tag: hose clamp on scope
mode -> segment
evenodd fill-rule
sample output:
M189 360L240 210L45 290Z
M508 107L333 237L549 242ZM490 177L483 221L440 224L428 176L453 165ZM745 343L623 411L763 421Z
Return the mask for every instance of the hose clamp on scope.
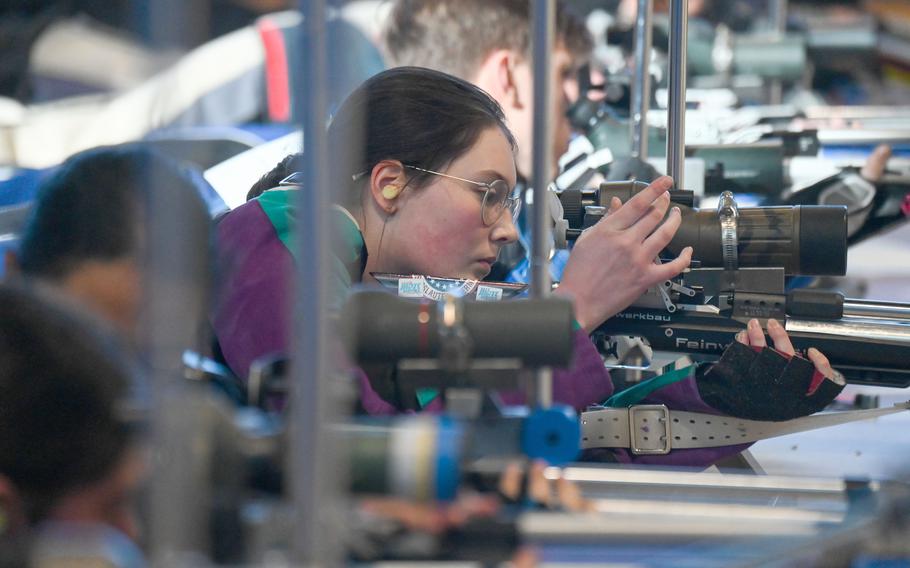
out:
M731 192L725 191L721 194L718 206L718 217L720 224L723 265L725 270L735 270L738 265L738 244L737 227L739 214L737 205Z

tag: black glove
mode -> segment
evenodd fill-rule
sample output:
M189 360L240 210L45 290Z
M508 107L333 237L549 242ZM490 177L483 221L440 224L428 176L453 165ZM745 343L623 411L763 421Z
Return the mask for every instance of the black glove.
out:
M740 418L756 420L782 421L812 414L825 408L843 390L844 384L826 378L816 370L812 362L798 355L790 356L767 347L750 347L734 341L716 364L701 367L696 376L699 392L703 401L724 414Z

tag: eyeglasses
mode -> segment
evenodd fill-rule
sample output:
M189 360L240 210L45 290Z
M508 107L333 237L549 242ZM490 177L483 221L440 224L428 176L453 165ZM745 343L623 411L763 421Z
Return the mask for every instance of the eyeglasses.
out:
M475 181L410 165L404 165L405 168L473 184L478 191L484 191L481 211L482 221L487 226L493 225L500 219L504 211L508 209L513 221L516 221L521 208L521 199L511 196L512 191L507 182L501 179L488 183Z
M303 186L304 182L304 176L303 172L292 172L292 173L280 181L278 185L279 187L292 186Z

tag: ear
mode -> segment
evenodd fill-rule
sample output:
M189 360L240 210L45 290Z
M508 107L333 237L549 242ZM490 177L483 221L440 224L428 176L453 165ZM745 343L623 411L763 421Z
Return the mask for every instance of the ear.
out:
M503 106L511 106L519 109L524 106L523 102L527 94L522 92L520 86L516 80L515 68L521 63L521 59L516 52L506 49L499 49L490 53L482 62L474 79L475 84L487 92Z
M398 160L383 160L376 164L372 170L370 177L370 193L373 203L388 215L394 213L398 207L397 201L407 182L404 166Z
M27 525L22 504L21 499L12 482L5 476L0 473L0 535L4 535L13 534L24 529Z

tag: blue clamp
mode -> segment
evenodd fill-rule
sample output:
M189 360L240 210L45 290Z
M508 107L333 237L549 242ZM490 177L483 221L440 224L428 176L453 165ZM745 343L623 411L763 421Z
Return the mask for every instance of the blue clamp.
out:
M541 459L555 466L563 465L575 460L580 452L580 424L576 413L571 407L564 405L555 405L546 409L535 409L526 419L522 428L521 439L522 450L531 459Z

